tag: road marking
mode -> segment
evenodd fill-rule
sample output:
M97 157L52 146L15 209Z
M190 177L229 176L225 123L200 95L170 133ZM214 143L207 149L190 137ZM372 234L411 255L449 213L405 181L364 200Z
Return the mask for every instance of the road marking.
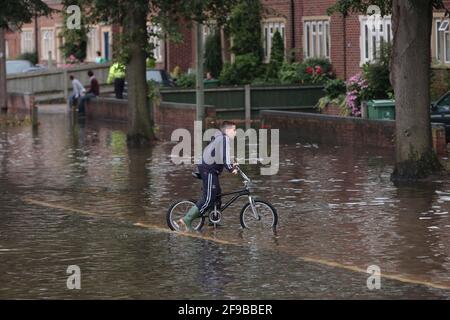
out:
M166 228L160 226L137 222L139 223L132 224L137 227L149 229L164 233L173 234L193 238L210 241L221 244L227 245L231 245L240 246L241 244L237 242L233 242L219 239L213 237L205 236L198 234L186 232L174 232ZM90 211L76 209L60 205L48 203L42 201L26 198L22 200L27 203L39 206L44 207L66 211L88 216L102 217L102 214Z
M160 226L144 223L134 223L133 225L140 228L143 228L174 235L192 238L209 241L220 244L227 245L239 246L243 247L245 245L241 242L237 242L224 240L199 234L183 232L174 232L166 228ZM382 273L381 278L398 281L404 283L420 285L437 289L446 290L450 290L450 285L443 285L423 280L414 279L400 275L384 273ZM355 266L345 265L340 263L312 257L297 257L300 261L318 264L344 270L346 270L367 275L367 270ZM43 207L57 209L69 212L72 212L83 215L100 217L103 215L98 213L89 211L76 209L55 204L53 204L27 198L23 198L22 200L27 203ZM290 252L284 252L288 254Z

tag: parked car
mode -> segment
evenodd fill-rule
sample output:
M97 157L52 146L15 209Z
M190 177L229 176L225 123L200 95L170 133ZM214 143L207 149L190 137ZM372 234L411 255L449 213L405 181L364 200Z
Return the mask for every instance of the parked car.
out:
M447 137L450 137L450 91L443 96L438 100L436 102L432 103L431 110L431 121L434 123L440 123L445 124Z
M147 81L153 81L163 87L175 87L176 85L174 81L166 70L160 69L148 69L146 73L146 77Z
M161 69L147 69L146 74L147 83L148 82L152 81L154 82L161 87L176 87L175 81L171 78L170 74L165 70ZM129 83L125 82L124 95L126 96L127 94L128 84Z
M42 66L38 65L33 65L30 61L24 60L7 60L6 63L6 69L7 75L34 72L46 70L46 68Z

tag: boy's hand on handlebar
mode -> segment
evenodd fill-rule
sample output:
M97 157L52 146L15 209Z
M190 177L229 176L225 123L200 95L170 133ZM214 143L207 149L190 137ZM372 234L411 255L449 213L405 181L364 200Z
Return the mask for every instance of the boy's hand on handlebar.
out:
M233 168L232 174L237 175L239 171L239 169L238 171L239 167L237 163L234 163Z

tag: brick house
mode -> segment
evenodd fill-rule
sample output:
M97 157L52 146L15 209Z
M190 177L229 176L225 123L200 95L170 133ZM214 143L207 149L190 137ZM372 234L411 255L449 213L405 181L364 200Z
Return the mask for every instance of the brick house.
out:
M301 61L306 58L315 57L325 57L329 58L338 77L347 79L360 72L363 64L374 60L379 49L381 41L392 42L393 38L391 16L383 17L375 21L376 27L369 16L360 14L351 14L344 18L341 14L327 15L327 9L337 2L334 0L261 0L265 8L262 26L265 60L269 61L273 35L277 29L284 38L287 57L294 55L296 61ZM450 68L450 39L448 19L443 21L444 12L434 12L432 40L430 44L433 58L432 66L442 68ZM194 32L185 29L185 49L175 49L176 55L169 55L170 63L166 64L166 69L171 70L177 65L181 66L183 71L195 66L195 41ZM450 9L450 0L443 1Z
M266 9L263 20L263 43L266 60L269 60L272 38L275 30L279 30L285 39L286 54L290 56L293 54L298 62L307 57L329 57L337 75L341 78L347 79L360 71L363 63L373 60L382 41L392 41L392 26L390 17L384 17L376 22L376 27L370 24L370 20L367 16L352 14L345 18L338 14L327 16L326 12L337 0L261 0ZM21 32L6 34L8 58L13 58L25 52L34 51L37 46L41 63L46 63L48 59L48 51L54 52L53 59L58 64L64 63L59 47L64 41L59 35L63 21L61 14L55 14L51 17L39 17L37 23L25 24ZM156 46L154 53L158 67L171 71L178 65L183 72L195 67L195 31L186 27L182 30L183 42L178 44L167 40L158 38L152 39ZM435 12L434 17L431 47L433 58L433 64L446 68L450 67L450 38L448 20L442 19L444 12ZM113 34L121 31L119 26L97 25L92 27L88 37L87 62L94 61L96 52L100 50L105 58L112 59ZM52 8L61 9L60 1L46 1ZM153 28L155 32L161 31L158 27L149 24L149 28ZM450 8L450 0L444 1ZM232 59L228 53L227 58Z
M391 42L393 37L391 17L384 17L376 21L374 26L369 16L352 14L344 18L341 14L335 14L330 17L326 13L327 9L334 4L337 0L262 0L265 7L269 9L263 20L264 45L267 53L267 48L271 43L271 38L276 28L284 35L286 51L288 55L294 50L297 62L309 57L326 57L330 59L338 77L346 79L361 71L361 65L374 59L382 41ZM433 30L431 46L433 61L433 65L445 68L450 67L450 40L448 20L443 20L444 12L434 12ZM450 8L450 0L444 0L445 5Z

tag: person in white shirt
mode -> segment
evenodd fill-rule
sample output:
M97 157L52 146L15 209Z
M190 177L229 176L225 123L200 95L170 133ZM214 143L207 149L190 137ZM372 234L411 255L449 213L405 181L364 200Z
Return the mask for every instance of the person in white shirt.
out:
M84 87L78 79L77 79L72 75L71 74L70 79L72 82L73 92L72 94L69 98L69 109L70 107L71 109L74 104L85 92L86 91Z

